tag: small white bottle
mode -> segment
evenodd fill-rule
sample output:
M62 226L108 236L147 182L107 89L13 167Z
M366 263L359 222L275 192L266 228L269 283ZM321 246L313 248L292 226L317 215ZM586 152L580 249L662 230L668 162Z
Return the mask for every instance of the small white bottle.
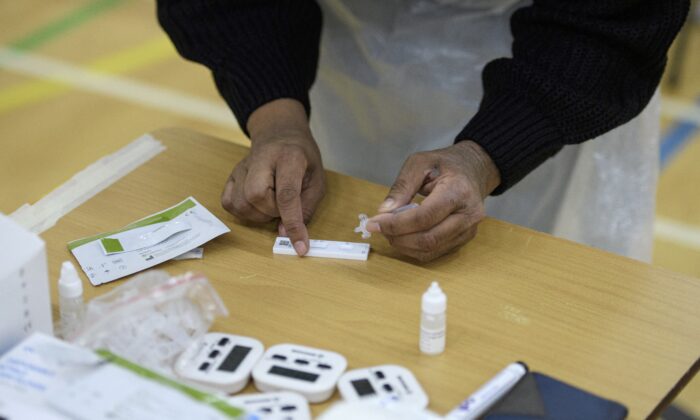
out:
M447 300L446 296L439 286L437 282L433 281L431 285L422 297L422 309L420 331L420 340L419 344L421 352L432 355L436 355L441 353L445 350L446 330L446 308Z
M82 325L84 312L83 290L82 283L74 266L70 261L64 261L61 268L60 278L58 282L59 296L59 306L60 322L59 327L60 336L65 339L71 339Z

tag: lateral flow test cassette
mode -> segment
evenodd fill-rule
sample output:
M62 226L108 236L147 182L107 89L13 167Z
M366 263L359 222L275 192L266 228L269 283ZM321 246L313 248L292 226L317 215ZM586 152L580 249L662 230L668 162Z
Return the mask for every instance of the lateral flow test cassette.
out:
M429 402L429 398L413 374L406 367L389 364L352 370L343 374L338 381L338 389L343 399L350 402L355 401L373 401L380 402L391 401L421 409L426 408Z
M370 245L365 243L361 243L321 240L309 240L309 250L305 256L312 257L358 260L367 260L370 249ZM288 237L277 237L273 246L273 253L281 255L298 255ZM365 213L358 216L360 221L354 232L361 233L363 239L367 239L371 237L371 233L367 231L366 226L369 219ZM411 203L391 211L396 214L418 207L418 203Z
M249 413L256 415L261 419L308 420L312 418L307 400L300 394L294 392L284 391L267 393L245 394L233 397L227 400L232 406L244 408Z
M263 354L264 346L259 340L248 337L212 332L205 335L192 343L178 358L174 367L175 372L179 377L208 389L231 394L241 391L249 381L252 370Z
M341 242L337 241L317 240L310 240L310 248L305 256L312 257L358 260L367 260L370 249L370 245L365 243ZM273 249L273 254L286 255L298 255L288 237L277 237Z
M310 403L320 403L330 398L333 393L338 380L347 367L347 362L344 356L331 351L313 348L295 344L278 344L269 348L253 370L253 377L256 388L263 392L268 392L285 390L297 392L305 397Z

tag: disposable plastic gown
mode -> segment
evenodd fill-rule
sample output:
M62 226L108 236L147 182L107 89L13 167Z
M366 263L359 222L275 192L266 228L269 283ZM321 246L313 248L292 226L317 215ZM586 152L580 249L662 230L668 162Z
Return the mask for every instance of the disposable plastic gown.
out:
M319 72L311 95L313 111L311 124L327 168L387 185L392 184L404 160L412 153L449 146L471 116L476 113L482 94L481 71L488 62L496 58L511 56L509 20L512 13L530 2L514 0L320 0L324 15ZM658 172L658 93L643 112L630 122L591 141L566 147L501 196L487 198L487 215L648 262L651 256L655 192Z

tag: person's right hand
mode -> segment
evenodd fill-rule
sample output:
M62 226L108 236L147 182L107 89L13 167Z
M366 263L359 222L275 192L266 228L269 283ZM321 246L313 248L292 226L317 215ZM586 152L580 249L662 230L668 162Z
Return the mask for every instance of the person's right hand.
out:
M305 255L309 248L309 239L306 227L325 192L325 176L319 149L311 134L306 113L301 103L291 99L278 99L262 106L252 113L247 124L252 144L249 155L235 166L226 184L221 198L223 207L241 220L260 223L281 219L279 226L280 235L289 237L298 255Z

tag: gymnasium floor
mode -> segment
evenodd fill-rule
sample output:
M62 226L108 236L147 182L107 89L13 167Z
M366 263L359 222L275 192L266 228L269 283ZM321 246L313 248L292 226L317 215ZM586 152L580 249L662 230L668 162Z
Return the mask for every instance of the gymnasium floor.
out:
M33 203L95 160L122 147L145 132L164 126L187 127L244 144L245 139L217 93L206 69L180 59L156 22L153 0L63 0L57 1L23 0L0 2L0 138L3 142L0 157L0 212L8 214L24 203ZM686 27L688 37L678 85L672 88L664 82L662 153L663 166L658 193L654 264L700 277L700 164L700 53L700 13L696 13L695 23ZM675 405L700 419L700 377L695 379L677 399ZM16 55L17 51L23 53L21 60Z

